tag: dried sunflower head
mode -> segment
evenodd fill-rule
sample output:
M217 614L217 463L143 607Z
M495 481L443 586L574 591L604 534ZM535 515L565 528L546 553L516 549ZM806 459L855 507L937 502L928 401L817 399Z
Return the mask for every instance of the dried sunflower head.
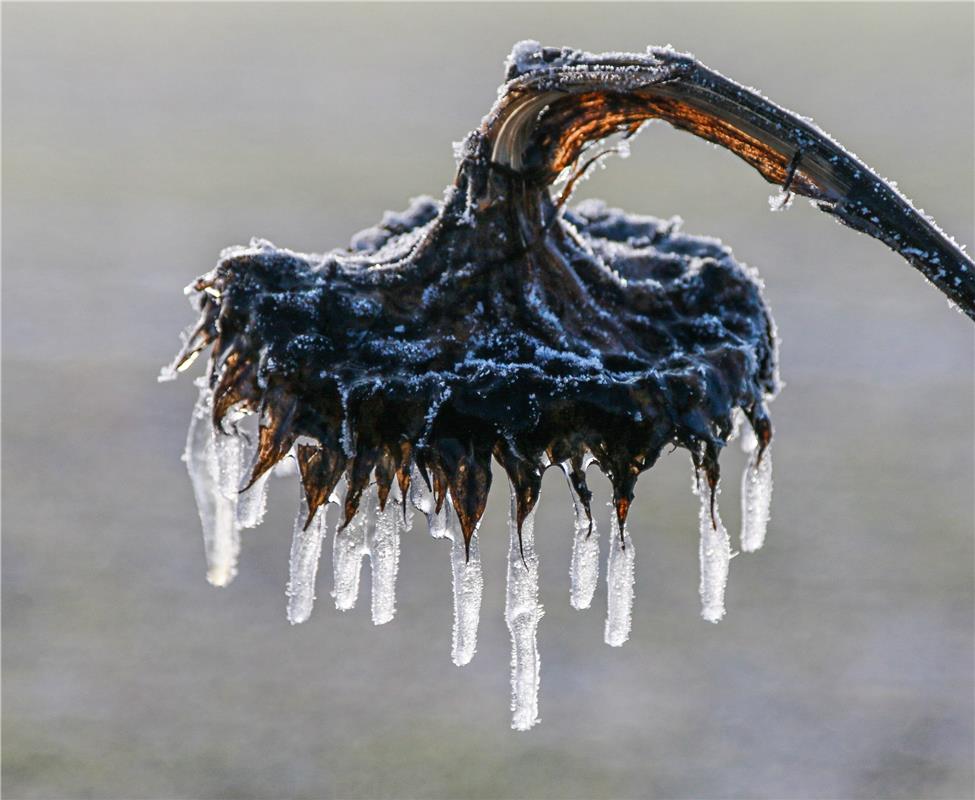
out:
M531 521L545 468L561 465L577 502L573 605L587 607L594 587L598 554L585 470L595 462L613 486L607 641L619 645L628 638L634 556L625 525L638 477L669 446L689 450L701 499L701 590L705 619L720 620L731 544L717 513L718 454L745 420L752 454L744 481L744 550L758 549L764 537L771 485L769 400L778 389L775 328L757 276L717 240L683 234L676 221L637 217L592 201L570 209L565 204L578 177L603 153L599 143L611 136L631 137L650 119L661 119L732 150L785 192L805 195L843 223L877 237L906 257L968 314L975 314L975 273L970 259L900 194L814 126L681 54L655 47L644 54L591 54L524 42L514 48L496 105L458 150L457 177L440 202L426 197L354 237L349 247L320 255L299 254L259 240L224 251L216 267L189 287L200 315L173 367L180 371L208 346L212 350L186 453L207 537L211 581L222 585L234 576L239 530L260 518L263 480L276 463L293 452L304 492L292 561L291 619L300 622L310 609L326 504L332 499L343 508L335 541L336 603L345 609L355 602L360 556L370 554L374 573L373 617L379 623L392 618L398 532L410 521L410 502L430 517L432 533L453 537L456 610L454 661L465 664L474 651L481 582L475 535L492 482L492 457L506 473L513 492L507 614L514 645L514 725L529 728L537 713L537 575Z

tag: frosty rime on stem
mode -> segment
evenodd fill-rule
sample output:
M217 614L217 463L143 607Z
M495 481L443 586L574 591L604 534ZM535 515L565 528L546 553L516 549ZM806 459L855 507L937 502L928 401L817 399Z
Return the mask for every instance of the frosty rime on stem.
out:
M739 264L717 240L681 234L678 221L632 216L595 202L565 207L574 183L601 154L596 144L615 133L627 139L655 118L732 150L790 197L801 194L842 223L876 237L905 257L969 316L975 316L975 269L970 258L891 186L813 125L671 49L650 48L646 54L592 54L522 42L508 59L506 81L491 112L457 149L458 174L440 202L425 197L354 237L350 247L318 256L294 253L260 240L224 251L217 266L188 289L201 316L165 378L187 368L201 351L213 346L189 433L186 458L203 524L209 581L224 586L236 575L241 530L261 522L267 471L290 452L299 466L301 495L291 554L287 617L294 623L308 619L314 601L318 561L328 532L333 529L333 597L339 610L355 606L364 559L372 569L374 623L393 620L399 549L416 509L427 517L431 535L449 540L455 614L451 657L461 666L474 656L483 581L476 534L492 481L491 458L506 472L512 490L506 619L512 638L512 726L524 730L537 722L540 662L536 635L541 617L533 514L545 468L559 464L567 476L575 511L569 598L575 608L588 608L598 583L600 551L585 469L595 463L614 487L606 557L606 643L619 647L631 635L635 549L627 518L637 479L669 445L690 451L699 503L702 617L716 623L722 616L732 544L718 513L719 454L742 422L749 462L742 480L742 551L756 551L765 539L771 491L771 428L766 405L777 389L775 329L756 272Z

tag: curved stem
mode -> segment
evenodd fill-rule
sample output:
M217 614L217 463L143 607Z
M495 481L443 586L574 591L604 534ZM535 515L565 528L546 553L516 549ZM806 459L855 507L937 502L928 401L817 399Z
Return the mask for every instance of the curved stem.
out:
M893 186L815 125L697 62L693 57L657 47L645 55L599 56L569 50L555 51L539 49L512 67L514 75L479 131L489 145L492 162L518 173L541 189L551 184L594 143L618 132L631 133L650 119L660 119L732 151L760 172L769 182L810 199L845 225L879 239L913 265L967 315L975 320L975 261Z

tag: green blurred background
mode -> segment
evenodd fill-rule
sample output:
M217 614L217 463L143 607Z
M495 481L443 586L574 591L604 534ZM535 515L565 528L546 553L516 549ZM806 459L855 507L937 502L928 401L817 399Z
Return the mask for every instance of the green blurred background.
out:
M642 133L628 161L612 161L580 189L635 212L684 216L688 232L718 235L763 274L782 340L783 392L772 408L777 431L773 521L765 550L733 561L726 620L714 627L698 617L696 513L686 452L669 455L640 482L633 517L638 579L633 638L622 650L602 645L604 591L587 613L568 609L569 498L561 476L547 474L537 526L542 573L542 724L528 735L509 731L508 638L503 619L506 492L494 492L481 538L487 583L478 657L464 670L450 664L451 595L448 547L417 529L403 541L397 620L374 629L365 606L345 615L330 608L330 555L323 557L317 612L294 629L283 618L290 533L297 492L292 480L276 480L265 525L246 535L240 576L226 591L206 585L198 520L180 456L194 395L190 380L158 386L154 378L192 317L180 288L211 267L221 247L259 235L290 248L317 251L336 246L415 194L439 194L452 177L451 148L490 108L510 45L523 37L599 51L669 43L816 121L899 186L962 242L973 245L973 8L972 4L522 5L3 4L3 790L9 798L483 797L962 798L973 792L973 328L920 275L875 241L851 233L800 201L785 214L768 212L769 186L733 156L659 124ZM726 523L738 530L736 477L723 495ZM729 447L725 474L737 476L743 457Z

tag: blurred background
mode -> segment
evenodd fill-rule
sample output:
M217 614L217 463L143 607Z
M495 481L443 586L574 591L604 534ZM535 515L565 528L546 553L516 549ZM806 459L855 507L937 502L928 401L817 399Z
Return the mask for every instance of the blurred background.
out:
M503 618L507 498L499 480L481 534L486 584L478 657L464 670L450 664L450 549L418 528L403 541L397 619L381 629L370 625L366 576L358 609L343 615L330 607L330 546L323 557L317 609L308 624L291 628L283 616L290 538L297 493L293 478L274 481L265 525L246 534L239 578L224 591L206 585L198 517L180 455L195 393L190 378L159 386L155 376L178 348L177 333L194 319L180 289L212 266L221 247L260 236L297 250L328 250L420 193L439 195L454 173L451 147L489 110L511 45L524 37L600 51L669 43L817 122L899 186L961 242L973 247L973 15L972 4L526 5L7 4L3 8L3 790L9 798L458 797L961 798L973 792L973 328L921 276L883 246L833 223L805 203L772 215L765 198L775 190L732 155L658 124L643 132L627 162L611 161L579 190L639 213L683 216L687 232L719 236L762 273L779 327L784 390L771 408L776 426L773 516L766 548L733 561L726 620L714 627L698 618L696 506L686 452L669 455L641 480L631 521L638 554L634 636L622 650L603 645L604 590L587 613L569 609L570 507L562 476L546 475L537 526L542 575L542 724L527 735L509 731L509 641ZM725 454L724 520L737 532L737 475L744 461L735 446Z

